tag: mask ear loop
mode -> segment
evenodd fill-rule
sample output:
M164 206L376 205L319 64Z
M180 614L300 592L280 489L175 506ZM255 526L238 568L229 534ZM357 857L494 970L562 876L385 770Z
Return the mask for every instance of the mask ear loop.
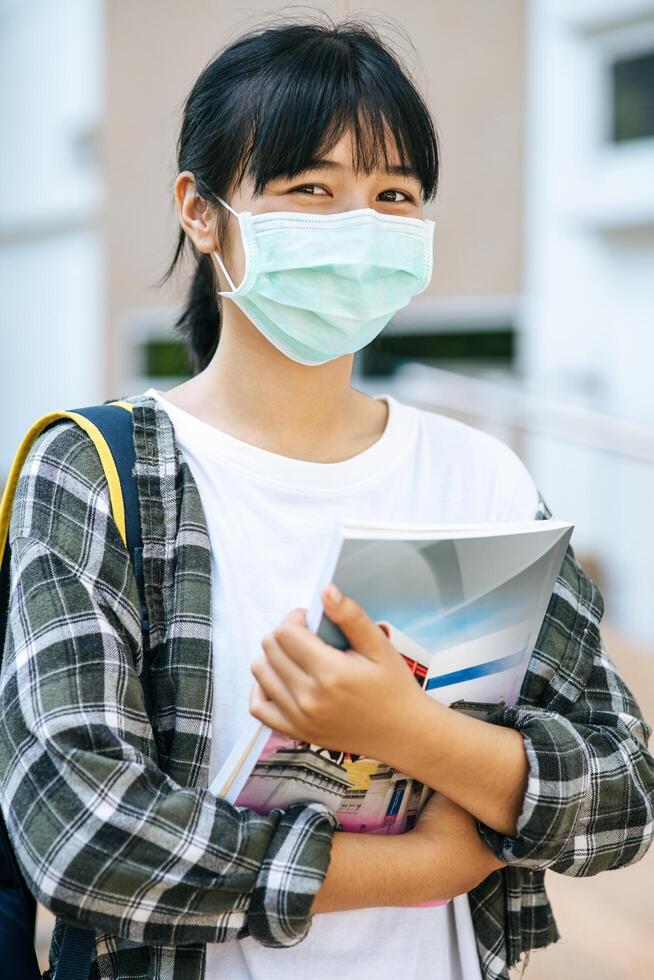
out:
M222 259L216 250L212 254L226 278L232 291L236 291L236 287L228 272ZM239 213L235 210L225 201L222 198L218 197L218 199L231 213L235 215L238 221Z
M223 261L216 250L212 254L214 258L219 265L228 282L230 287L232 291L236 291L236 287L231 278L227 270Z

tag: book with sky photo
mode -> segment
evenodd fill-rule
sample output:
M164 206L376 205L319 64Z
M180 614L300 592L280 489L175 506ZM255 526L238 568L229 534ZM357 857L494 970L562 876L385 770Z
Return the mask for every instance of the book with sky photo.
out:
M574 526L569 522L550 520L472 524L412 525L341 522L337 528L306 619L308 627L333 646L345 650L350 647L341 631L324 613L319 593L332 580L344 594L353 597L387 634L426 695L446 705L477 712L485 705L512 704L516 701ZM389 834L410 830L431 790L380 761L348 752L331 750L276 733L255 718L233 749L209 789L238 807L249 807L262 814L297 801L321 801L335 813L344 831Z

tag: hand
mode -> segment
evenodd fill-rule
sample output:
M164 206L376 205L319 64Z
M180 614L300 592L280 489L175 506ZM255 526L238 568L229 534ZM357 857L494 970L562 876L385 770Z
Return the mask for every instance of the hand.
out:
M460 894L474 888L492 872L505 866L484 842L478 832L475 818L465 810L436 791L424 805L413 828L409 833L424 841L433 854L442 860L443 841L447 841L448 851L456 865L456 879L449 887L453 894ZM440 898L444 882L434 881L434 898Z
M324 642L305 626L305 609L296 609L288 614L277 628L262 639L265 655L252 662L251 671L256 680L250 699L250 713L276 731L330 749L350 752L385 761L394 743L407 737L407 722L411 718L416 699L425 697L402 657L381 629L352 598L337 595L333 598L328 587L321 592L325 613L342 629L352 649L341 651Z

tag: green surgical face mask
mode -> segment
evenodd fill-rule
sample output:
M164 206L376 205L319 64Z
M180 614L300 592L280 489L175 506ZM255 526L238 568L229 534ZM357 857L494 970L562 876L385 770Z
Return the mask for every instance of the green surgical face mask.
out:
M434 221L384 214L369 208L326 214L275 211L263 213L238 212L219 199L238 219L245 257L245 274L236 288L217 252L212 253L232 289L219 292L232 300L274 346L299 364L318 365L361 349L377 336L395 313L426 288L431 278Z

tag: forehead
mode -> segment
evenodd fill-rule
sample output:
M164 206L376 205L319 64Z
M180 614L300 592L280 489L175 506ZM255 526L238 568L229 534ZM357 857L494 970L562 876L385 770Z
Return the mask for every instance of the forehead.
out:
M361 138L357 139L349 127L335 141L331 141L323 148L319 148L315 155L316 159L322 160L326 158L335 160L353 169L359 169L361 165ZM373 160L379 169L387 166L399 166L401 162L397 146L391 133L387 129L384 134L384 159Z
M371 159L361 155L360 148L351 131L345 131L338 139L318 150L310 157L305 160L299 173L304 173L310 170L327 170L338 174L371 175L385 175L400 176L420 182L420 178L416 171L407 163L403 164L395 142L390 134L383 155L376 155Z

